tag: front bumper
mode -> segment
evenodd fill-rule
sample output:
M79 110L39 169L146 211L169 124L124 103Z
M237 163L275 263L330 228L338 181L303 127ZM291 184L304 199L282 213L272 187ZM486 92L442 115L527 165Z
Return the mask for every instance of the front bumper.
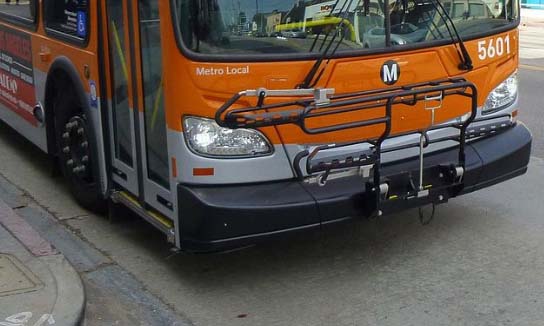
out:
M249 245L278 235L319 228L331 224L349 220L355 217L368 216L370 211L366 205L370 193L365 192L365 187L361 178L356 176L332 180L324 187L295 180L247 185L219 186L178 185L178 193L181 248L190 251L220 251ZM530 157L532 138L527 128L519 123L510 129L499 134L467 143L465 173L463 177L463 187L454 193L458 195L475 191L520 175L526 172ZM452 148L424 156L425 167L452 164L458 160L458 148ZM384 165L382 176L394 176L405 171L414 171L420 169L417 157ZM394 207L398 210L425 204L422 200L415 200L410 203L402 200ZM430 196L426 203L434 202L438 204L436 197Z

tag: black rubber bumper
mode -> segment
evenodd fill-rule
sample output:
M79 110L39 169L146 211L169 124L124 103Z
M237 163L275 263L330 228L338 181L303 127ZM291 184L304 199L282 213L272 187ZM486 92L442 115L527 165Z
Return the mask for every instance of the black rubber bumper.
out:
M231 186L201 186L179 185L178 190L181 248L190 251L219 251L245 246L280 235L318 228L334 223L345 221L355 217L365 216L369 213L364 204L367 198L362 181L359 177L349 177L329 181L325 187L321 187L293 180L269 183ZM469 143L466 149L466 167L461 194L468 193L506 180L520 175L526 172L530 157L532 138L530 133L524 125L519 124L500 134ZM458 149L451 149L425 156L425 166L441 165L458 162ZM420 164L416 158L383 166L383 176L394 175L404 171L417 170Z

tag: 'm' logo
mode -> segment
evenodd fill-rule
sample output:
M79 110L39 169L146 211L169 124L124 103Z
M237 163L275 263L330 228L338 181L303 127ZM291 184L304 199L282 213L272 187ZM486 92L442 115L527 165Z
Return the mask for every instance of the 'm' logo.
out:
M399 64L396 61L390 60L386 62L385 62L381 70L381 77L383 82L388 85L392 85L396 83L399 79L400 77L400 73L401 73Z

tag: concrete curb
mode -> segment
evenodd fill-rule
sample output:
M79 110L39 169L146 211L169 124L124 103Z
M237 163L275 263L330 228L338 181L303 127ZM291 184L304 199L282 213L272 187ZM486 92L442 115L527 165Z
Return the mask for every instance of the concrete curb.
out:
M47 318L48 325L79 325L83 319L85 307L85 293L83 284L79 274L63 255L57 252L49 242L41 237L31 226L0 198L0 231L4 232L0 240L0 253L4 254L21 265L17 273L0 273L0 285L5 285L8 289L13 279L18 277L19 270L21 279L27 278L32 279L35 286L23 291L13 291L3 295L0 290L1 313L0 322L21 321L26 319L30 322L42 318ZM10 261L4 259L4 263Z
M157 326L170 325L175 326L192 325L189 319L179 313L146 288L143 284L130 273L121 267L106 254L95 248L69 227L68 223L64 223L21 189L3 176L0 170L0 198L22 219L38 233L29 238L34 240L36 255L31 253L21 245L19 241L0 224L0 252L16 246L15 251L21 248L40 269L40 278L47 280L51 279L50 283L55 284L55 279L51 274L56 274L58 278L67 279L68 275L81 277L73 282L82 282L85 291L83 303L80 296L62 286L58 288L59 294L51 293L52 301L56 296L60 302L50 302L65 309L54 311L56 325L77 325L76 316L81 315L80 325L144 325ZM7 316L18 313L20 309L7 309L0 294L0 326ZM26 326L33 326L41 314L50 313L51 309L46 312L35 312L30 323L14 323ZM53 251L55 255L44 255L40 252L44 249ZM71 313L70 317L63 315L63 311ZM0 293L2 285L0 268ZM70 271L74 269L80 274L78 275ZM40 326L49 325L47 321ZM19 225L18 221L12 224ZM54 266L49 268L47 264ZM25 304L19 304L18 308Z
M63 255L57 255L43 258L47 262L50 269L55 276L58 291L57 296L57 300L51 315L56 316L57 322L61 325L80 325L84 317L85 305L85 293L83 284L79 275L73 267Z

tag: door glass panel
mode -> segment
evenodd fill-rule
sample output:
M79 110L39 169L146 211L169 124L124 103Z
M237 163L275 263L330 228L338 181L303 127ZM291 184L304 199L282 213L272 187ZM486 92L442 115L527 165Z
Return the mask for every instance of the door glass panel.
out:
M160 27L158 0L139 0L139 11L141 43L142 73L144 100L144 111L145 119L148 178L169 189L169 172L165 116L164 109L162 67L162 57Z
M114 126L113 130L115 146L115 157L130 166L133 166L132 137L132 132L130 115L132 112L129 107L128 95L129 83L129 72L125 52L125 23L123 17L123 1L111 0L108 4L109 40L110 41L109 52L110 56L112 85L113 86L111 107L113 111L113 122Z

